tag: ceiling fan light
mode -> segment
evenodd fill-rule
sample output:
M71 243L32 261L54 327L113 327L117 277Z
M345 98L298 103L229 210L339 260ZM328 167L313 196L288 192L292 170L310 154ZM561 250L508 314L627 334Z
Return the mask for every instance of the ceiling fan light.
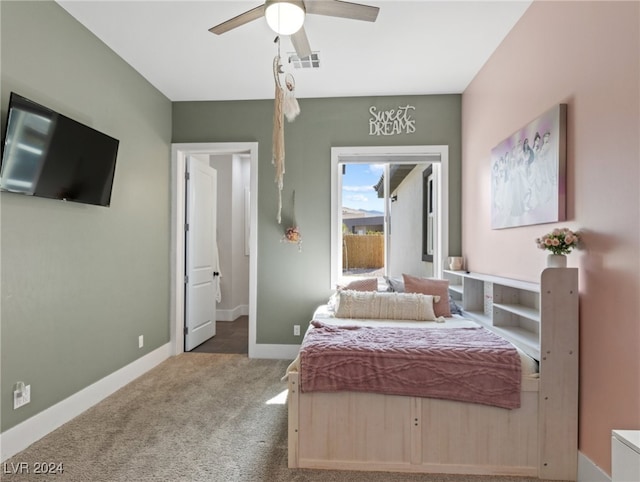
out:
M272 30L281 35L291 35L298 31L303 25L305 16L305 12L301 2L289 1L276 1L268 2L265 11L265 16L268 24Z

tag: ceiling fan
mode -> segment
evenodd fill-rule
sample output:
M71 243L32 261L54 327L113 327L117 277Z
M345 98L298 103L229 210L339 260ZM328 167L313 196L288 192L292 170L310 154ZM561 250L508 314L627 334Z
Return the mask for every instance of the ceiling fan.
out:
M259 18L265 16L268 24L278 35L289 35L299 58L304 59L312 54L307 36L303 26L305 14L314 14L375 22L380 8L371 6L338 0L266 0L264 4L243 13L209 29L213 33L219 35Z

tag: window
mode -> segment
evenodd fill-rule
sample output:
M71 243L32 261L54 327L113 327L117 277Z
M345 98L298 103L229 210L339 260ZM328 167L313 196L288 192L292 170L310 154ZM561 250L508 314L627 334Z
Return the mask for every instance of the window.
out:
M343 247L342 242L343 225L341 211L342 176L341 172L342 164L359 162L368 163L425 163L432 164L434 177L433 186L434 229L433 234L433 263L430 269L434 277L442 276L443 263L448 255L448 224L449 226L447 189L448 183L448 147L440 145L434 146L417 146L381 146L335 147L331 148L331 266L330 287L334 289L342 274ZM422 248L420 239L421 235L421 218L423 218L423 209L419 209L415 224L416 230L414 237L415 254L412 258L414 263L420 263ZM420 205L420 193L415 201ZM437 188L442 184L442 189Z

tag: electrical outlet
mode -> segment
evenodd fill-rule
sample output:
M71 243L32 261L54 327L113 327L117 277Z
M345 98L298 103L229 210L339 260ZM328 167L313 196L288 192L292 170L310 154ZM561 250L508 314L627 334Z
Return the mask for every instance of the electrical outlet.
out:
M23 406L30 403L30 385L26 385L16 389L14 392L14 410Z
M143 335L139 335L138 340L138 344L139 348L142 348L144 345L144 340Z
M300 336L300 325L294 325L294 336Z

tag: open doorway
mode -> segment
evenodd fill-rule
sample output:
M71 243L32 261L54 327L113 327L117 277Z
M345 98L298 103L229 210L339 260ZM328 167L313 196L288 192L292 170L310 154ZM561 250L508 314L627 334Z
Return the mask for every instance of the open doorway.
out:
M243 231L242 254L247 256L249 264L248 285L248 306L240 310L218 311L218 318L223 321L231 318L236 319L240 316L246 316L246 334L248 338L248 354L251 358L256 348L256 320L257 256L257 177L258 143L202 143L176 144L172 145L171 184L171 289L170 306L171 322L171 342L174 354L184 353L185 299L184 293L185 279L185 245L184 241L185 219L185 165L187 156L195 156L209 159L211 163L224 166L226 162L245 162L249 171L249 189L239 188L232 195L243 201L239 203L232 202L226 197L224 205L230 210L239 208L244 212L247 223L237 228ZM219 249L222 248L219 235ZM218 225L220 234L220 215ZM225 274L221 272L223 279Z
M383 172L375 189L382 194L384 250L383 274L398 275L404 272L417 275L440 277L448 251L448 154L448 146L365 146L332 148L332 220L331 287L345 283L354 270L345 269L345 254L353 269L353 255L345 252L344 232L369 232L364 224L359 228L354 225L349 229L352 222L346 221L343 214L344 198L361 188L358 183L348 185L349 189L343 191L343 167L361 165L362 170ZM428 261L423 261L423 222L424 218L423 197L423 172L431 166L435 188L431 194L437 211L432 218L431 238L433 257ZM416 182L403 184L408 186L400 197L398 190L403 181L414 177ZM372 164L379 167L371 169Z

